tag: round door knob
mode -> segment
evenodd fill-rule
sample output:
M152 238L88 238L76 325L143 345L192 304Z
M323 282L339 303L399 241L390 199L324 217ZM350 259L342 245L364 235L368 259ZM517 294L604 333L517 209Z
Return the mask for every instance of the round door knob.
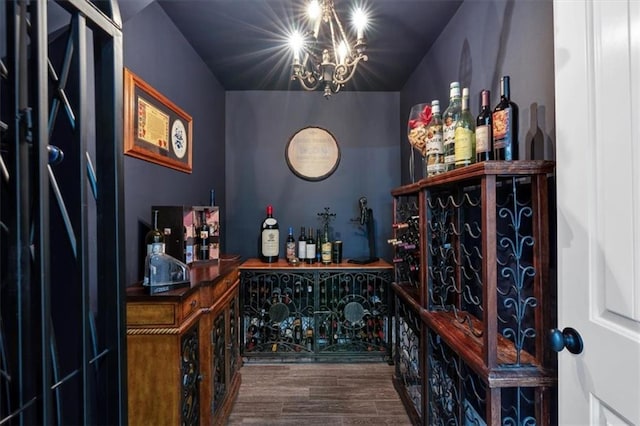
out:
M549 338L551 349L556 352L561 352L565 347L570 352L574 354L580 354L583 350L584 346L583 341L579 333L575 329L568 327L562 330L556 329L552 329L549 334Z

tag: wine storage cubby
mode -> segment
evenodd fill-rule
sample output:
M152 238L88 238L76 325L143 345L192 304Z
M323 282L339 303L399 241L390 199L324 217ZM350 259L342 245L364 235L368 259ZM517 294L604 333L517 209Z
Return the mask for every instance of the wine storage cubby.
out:
M547 347L546 334L555 324L554 286L549 271L549 203L548 176L554 171L554 163L547 161L488 161L452 171L392 191L396 220L393 232L397 232L397 221L403 217L407 200L418 199L421 247L420 266L423 271L418 285L403 279L402 265L394 264L396 281L392 285L396 300L396 371L394 381L411 417L419 424L547 424L554 421L556 373L556 355ZM415 374L413 367L418 366L420 374Z
M241 266L241 301L243 325L241 329L241 352L244 359L276 358L280 359L351 360L376 358L391 361L391 338L390 285L392 278L392 266L382 261L367 265L343 264L290 266L283 259L277 264L267 265L251 258Z
M158 210L158 228L165 238L165 253L187 264L202 261L217 261L220 257L220 216L219 207L215 206L152 206L151 211ZM201 225L203 215L209 228L209 256L205 259L199 257L197 232Z
M422 255L424 248L422 247L420 213L420 193L415 186L404 188L394 199L394 209L393 238L388 241L393 246L394 282L407 284L418 291L421 286L423 269L422 264Z

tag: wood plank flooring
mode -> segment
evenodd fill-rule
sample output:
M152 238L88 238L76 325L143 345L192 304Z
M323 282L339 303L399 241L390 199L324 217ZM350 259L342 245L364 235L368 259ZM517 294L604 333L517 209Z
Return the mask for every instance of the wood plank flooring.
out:
M342 364L310 363L290 364L245 364L241 367L242 383L228 422L229 426L246 425L302 425L306 426L323 425L380 425L409 426L411 423L400 399L392 384L393 367L383 363L364 363Z

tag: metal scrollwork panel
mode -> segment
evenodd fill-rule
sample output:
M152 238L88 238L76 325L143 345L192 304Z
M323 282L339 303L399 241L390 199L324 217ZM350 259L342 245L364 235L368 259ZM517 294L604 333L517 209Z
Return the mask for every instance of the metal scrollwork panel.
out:
M181 368L183 380L182 381L182 425L199 425L199 389L198 385L199 381L199 347L198 328L196 325L182 337L181 346Z
M471 326L471 319L481 319L483 314L482 297L482 241L480 192L478 186L468 186L459 191L432 191L427 198L427 228L428 254L429 309L436 311L453 312L460 323L468 323L469 330L477 336L482 334Z
M238 356L239 352L238 343L239 334L238 330L237 317L238 314L237 309L237 298L234 298L229 305L229 319L230 341L230 376L233 377L235 376L235 372L239 369L238 360Z
M430 391L428 395L428 425L486 425L485 410L487 389L484 383L458 356L451 348L446 345L436 333L429 330L427 334L428 354L427 360L428 366L428 382Z
M316 340L319 352L335 352L339 351L358 352L386 352L389 348L388 331L388 305L387 300L388 284L391 277L389 272L320 272L318 287L318 309L315 316L318 326L318 336Z
M224 399L227 388L226 384L225 359L226 361L225 353L226 349L225 340L225 312L223 311L216 316L213 322L212 337L214 355L213 360L213 391L212 412L215 414L218 408Z
M405 392L411 401L418 417L422 418L422 378L420 370L420 336L422 336L422 322L419 316L407 305L400 298L396 297L395 300L396 314L395 371L396 376L401 382Z
M535 388L516 387L514 388L504 388L501 392L502 408L501 412L502 416L502 426L534 426L540 423L535 419Z
M227 391L227 378L225 370L226 358L225 327L225 313L221 312L214 319L211 340L213 347L213 391L212 412L215 414Z
M314 320L314 302L315 280L314 273L265 272L242 271L243 285L243 300L244 340L243 353L268 353L291 352L310 353L314 352L314 339L316 332Z
M523 350L535 355L535 344L536 332L534 324L534 316L538 303L533 290L536 272L533 262L533 252L535 241L532 230L533 226L534 214L531 203L530 180L503 179L497 194L497 225L498 301L498 320L499 332L514 343L516 353L515 366L520 365Z

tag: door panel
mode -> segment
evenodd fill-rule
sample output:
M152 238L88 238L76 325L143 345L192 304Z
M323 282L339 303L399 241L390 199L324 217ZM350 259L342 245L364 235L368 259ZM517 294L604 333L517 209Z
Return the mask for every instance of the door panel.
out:
M630 0L558 1L554 5L556 88L558 231L558 323L560 328L573 327L580 332L584 341L584 351L577 356L563 350L559 355L559 420L561 424L640 424L640 267L640 210L640 153L637 120L640 115L638 100L640 83L640 3Z

